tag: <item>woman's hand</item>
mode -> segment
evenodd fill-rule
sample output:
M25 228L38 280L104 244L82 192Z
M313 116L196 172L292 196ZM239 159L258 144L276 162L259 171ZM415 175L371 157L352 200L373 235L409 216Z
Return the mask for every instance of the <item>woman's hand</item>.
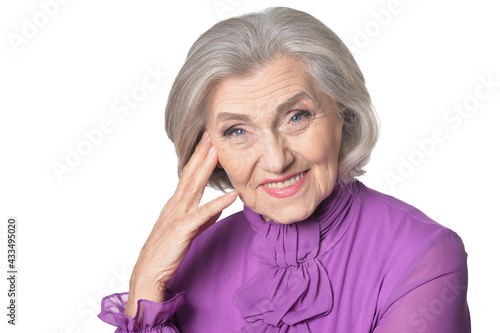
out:
M131 317L135 316L137 309L137 300L146 299L157 302L163 302L166 285L174 276L195 237L215 223L222 211L233 203L238 195L234 190L200 207L199 204L208 181L218 161L217 155L210 139L208 132L205 132L195 151L183 171L174 195L170 198L162 210L159 217L141 251L131 277L129 288L129 297L125 313Z

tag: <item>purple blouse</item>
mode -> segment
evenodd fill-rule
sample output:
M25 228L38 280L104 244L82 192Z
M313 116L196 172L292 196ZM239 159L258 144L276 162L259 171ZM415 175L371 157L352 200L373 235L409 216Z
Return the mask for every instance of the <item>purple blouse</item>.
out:
M114 294L103 298L100 319L119 328L115 332L181 332L185 333L218 332L298 333L309 332L376 333L461 333L470 332L470 318L466 299L467 285L467 255L461 240L457 234L435 222L415 208L389 196L377 192L356 181L347 185L336 184L332 192L306 220L288 225L266 222L262 217L245 206L243 211L223 219L196 238L173 280L169 283L166 300L163 304L139 299L137 315L133 318L124 314L128 293Z

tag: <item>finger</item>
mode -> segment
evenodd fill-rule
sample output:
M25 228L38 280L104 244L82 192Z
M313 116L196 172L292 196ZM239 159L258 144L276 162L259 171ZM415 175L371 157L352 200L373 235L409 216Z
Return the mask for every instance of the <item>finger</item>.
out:
M184 194L187 199L192 203L194 209L198 208L200 202L204 193L205 189L212 174L217 165L218 161L218 157L214 147L212 147L204 160L199 167L198 172L192 175L189 179L189 181L186 185L185 189L186 193Z
M178 187L182 191L185 186L190 183L190 179L193 175L197 173L201 164L205 159L212 145L209 134L207 130L203 135L194 152L187 163L184 167L180 178Z
M211 146L202 161L198 160L200 153L194 161L199 163L197 165L191 164L190 168L196 167L196 170L190 170L183 174L179 183L177 192L182 198L185 203L193 209L197 208L202 197L205 188L218 162L218 157L214 146Z
M221 214L223 210L231 205L235 201L238 196L237 191L231 191L197 208L193 214L194 222L200 233L207 229L216 222L218 218Z
M182 179L182 175L188 176L195 172L196 172L197 167L205 158L211 146L212 146L210 137L208 131L205 131L200 141L197 145L187 164L183 168L181 177Z
M222 211L215 215L198 228L198 230L196 236L197 237L206 230L214 224L215 224L218 219L222 213Z

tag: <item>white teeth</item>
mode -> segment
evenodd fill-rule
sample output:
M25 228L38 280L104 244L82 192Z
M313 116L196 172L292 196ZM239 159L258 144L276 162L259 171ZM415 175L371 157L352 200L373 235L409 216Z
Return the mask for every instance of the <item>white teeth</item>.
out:
M265 187L270 188L282 188L290 186L294 184L300 180L305 174L305 172L303 172L289 179L284 182L276 182L268 183L264 184Z

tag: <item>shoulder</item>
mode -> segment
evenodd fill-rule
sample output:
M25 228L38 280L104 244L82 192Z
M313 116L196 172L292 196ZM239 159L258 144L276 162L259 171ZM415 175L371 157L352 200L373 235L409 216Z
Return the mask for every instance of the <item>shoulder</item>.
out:
M417 208L394 197L377 191L368 187L361 183L360 184L359 196L365 209L368 209L375 213L379 217L392 218L402 218L405 220L410 220L418 223L430 225L438 228L442 226L430 218Z
M397 235L402 236L406 235L412 238L416 241L421 241L432 236L434 233L451 232L451 230L437 222L415 207L392 196L374 190L360 183L360 188L358 193L358 197L360 204L360 210L361 218L367 219L371 221L371 227L393 232Z
M393 256L403 257L407 260L415 261L432 259L436 264L439 262L446 265L450 269L458 270L465 264L466 254L463 243L459 235L452 230L440 224L415 207L391 196L379 192L360 184L360 190L358 194L360 204L359 223L363 225L361 229L370 234L368 237L377 237L382 247L386 247L388 252L392 252Z

